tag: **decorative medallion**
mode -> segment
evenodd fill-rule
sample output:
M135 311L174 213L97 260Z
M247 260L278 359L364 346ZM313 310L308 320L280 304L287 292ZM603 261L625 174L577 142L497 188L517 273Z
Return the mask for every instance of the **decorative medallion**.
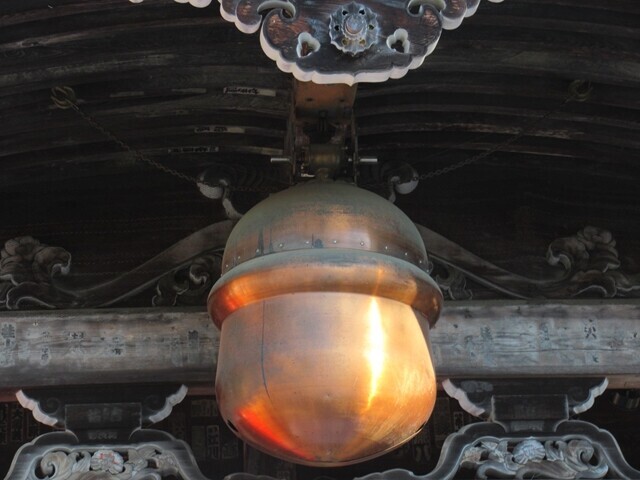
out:
M354 56L370 48L378 40L379 28L375 13L366 6L352 2L348 5L338 8L331 16L329 33L331 37L331 43L340 50Z
M336 83L379 82L402 77L411 69L418 68L437 45L442 29L456 29L465 17L473 15L481 0L363 0L356 2L329 0L219 0L221 16L245 33L254 33L260 29L260 42L265 53L285 72L290 72L299 80L325 84ZM175 0L181 3L188 2L197 7L205 7L211 0ZM497 4L503 0L488 0ZM129 0L135 4L143 0Z

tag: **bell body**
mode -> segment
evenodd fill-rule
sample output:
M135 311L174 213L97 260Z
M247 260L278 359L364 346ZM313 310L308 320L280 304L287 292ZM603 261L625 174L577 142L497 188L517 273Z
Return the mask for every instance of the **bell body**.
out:
M415 436L431 414L436 398L436 383L428 346L428 326L437 320L442 300L440 291L426 272L427 254L416 227L399 209L375 194L338 182L318 182L292 188L268 198L245 215L231 233L223 260L223 275L211 292L207 306L214 321L221 329L221 342L216 379L216 393L222 415L233 430L248 443L276 457L303 464L326 466L345 465L381 455Z

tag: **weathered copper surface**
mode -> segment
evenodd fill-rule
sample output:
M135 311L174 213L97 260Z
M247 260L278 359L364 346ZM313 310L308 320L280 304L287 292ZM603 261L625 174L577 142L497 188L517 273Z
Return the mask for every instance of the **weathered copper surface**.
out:
M433 324L438 317L442 295L437 286L427 273L428 260L424 243L416 227L404 213L382 197L343 182L317 181L291 188L272 196L254 207L233 229L226 244L222 265L222 278L214 286L208 300L208 308L214 322L219 326L229 314L247 304L280 294L315 291L346 291L390 298L412 305Z
M270 197L256 206L235 226L228 239L223 260L223 274L237 266L254 258L276 253L296 250L325 249L350 249L366 252L376 252L407 261L426 271L427 257L423 241L414 223L399 209L382 197L344 182L315 181L293 187Z
M427 273L426 249L417 228L403 212L382 197L341 182L322 181L295 187L268 198L245 215L230 234L223 259L223 275L209 295L208 308L213 321L221 328L221 344L216 377L216 392L223 417L245 441L275 456L300 463L329 466L352 463L380 455L414 436L432 413L436 391L435 377L427 344L428 322L436 322L443 297Z

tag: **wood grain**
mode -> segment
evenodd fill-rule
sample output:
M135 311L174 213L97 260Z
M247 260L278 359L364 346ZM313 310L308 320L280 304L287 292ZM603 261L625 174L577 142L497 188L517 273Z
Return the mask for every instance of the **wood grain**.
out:
M0 314L0 389L5 395L24 387L81 384L183 382L193 387L195 391L212 390L220 335L203 310L198 309L118 309L110 310L4 313ZM498 302L477 302L448 302L436 327L431 332L431 348L439 379L460 377L607 376L612 387L640 388L640 301L598 302L592 301L541 303L520 301Z

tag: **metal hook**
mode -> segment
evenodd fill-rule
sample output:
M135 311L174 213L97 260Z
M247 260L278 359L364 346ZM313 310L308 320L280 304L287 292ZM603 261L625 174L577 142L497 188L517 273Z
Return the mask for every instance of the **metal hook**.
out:
M576 101L581 102L587 101L590 97L593 90L593 86L589 80L577 79L570 83L568 90L569 90L570 98Z
M61 109L67 109L75 107L77 99L76 95L74 91L71 87L67 86L56 86L51 89L51 100L55 106Z

